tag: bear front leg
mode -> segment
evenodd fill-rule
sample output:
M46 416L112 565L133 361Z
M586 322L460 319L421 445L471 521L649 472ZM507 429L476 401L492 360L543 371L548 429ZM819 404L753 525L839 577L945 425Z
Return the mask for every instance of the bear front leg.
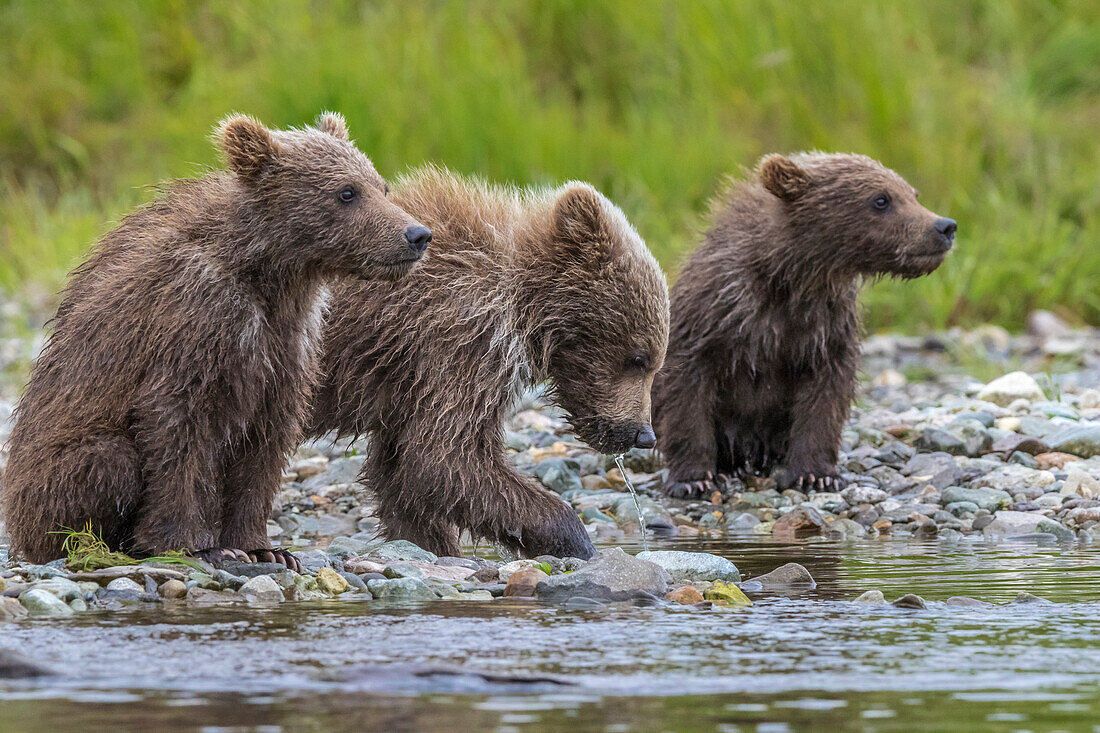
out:
M855 367L853 358L819 370L798 389L792 407L787 464L780 477L780 487L804 490L838 490L844 488L844 481L837 474L837 456L844 425L848 416L855 387Z
M227 464L222 490L220 547L211 549L234 553L234 558L263 562L274 562L296 571L300 571L300 563L288 550L272 547L267 535L267 521L271 515L275 497L278 492L286 451L272 440L264 441L254 436L244 443L249 449Z
M666 495L678 498L697 498L706 496L719 488L718 447L716 438L714 406L714 385L710 378L682 366L662 376L658 406L657 427L658 448L668 467L668 474L664 488Z
M503 457L483 450L475 450L461 455L429 456L408 451L399 454L389 453L389 461L368 460L361 480L372 489L378 500L378 514L388 537L407 539L437 554L459 555L458 534L465 529L475 537L488 539L527 557L543 554L590 559L596 552L579 518L568 504L513 470ZM384 440L377 440L376 450L384 446Z

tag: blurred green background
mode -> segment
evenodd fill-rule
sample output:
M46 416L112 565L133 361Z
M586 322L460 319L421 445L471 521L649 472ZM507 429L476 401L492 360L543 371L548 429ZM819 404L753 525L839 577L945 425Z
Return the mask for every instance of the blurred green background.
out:
M992 322L1018 330L1031 308L1050 308L1075 323L1100 324L1100 4L1094 0L1022 0L893 2L647 1L473 2L86 2L0 2L0 288L8 299L35 300L47 308L65 273L112 222L152 196L150 183L200 172L217 160L206 134L227 111L248 111L273 126L307 124L322 108L343 111L358 142L386 177L432 160L462 172L523 184L588 179L621 205L671 274L696 241L702 215L720 180L768 152L807 149L862 152L878 158L914 183L928 208L960 220L959 248L938 273L915 282L875 282L865 296L870 328L904 330Z

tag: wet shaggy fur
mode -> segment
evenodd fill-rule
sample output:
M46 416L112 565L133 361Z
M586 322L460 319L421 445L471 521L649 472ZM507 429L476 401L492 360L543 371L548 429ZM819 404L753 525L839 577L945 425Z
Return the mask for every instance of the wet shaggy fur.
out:
M854 393L859 350L858 292L862 279L885 275L912 278L934 271L951 247L956 223L936 216L918 203L915 190L898 175L866 156L812 153L765 158L748 181L734 181L716 201L704 243L696 249L672 290L672 322L668 357L654 389L657 434L669 469L667 491L674 496L702 496L723 484L722 475L768 472L782 465L778 477L783 486L823 487L840 485L835 466L840 439Z
M283 551L270 552L265 528L286 456L298 439L313 381L329 280L338 275L393 278L409 272L423 252L407 240L407 230L419 223L385 197L385 184L366 157L350 143L342 118L326 113L315 128L272 132L248 117L229 117L214 134L231 170L172 184L159 199L128 217L101 240L88 260L74 271L17 412L1 499L14 554L36 563L61 556L61 529L92 525L113 548L140 554L187 550L257 557L295 564Z
M387 536L406 539L439 554L456 555L462 529L526 555L591 556L594 550L580 521L569 506L512 467L504 451L502 426L524 388L549 379L554 399L568 411L578 435L600 451L615 453L653 442L650 401L651 380L663 362L668 332L668 288L657 263L618 209L589 185L574 182L552 191L523 191L496 187L426 167L396 184L392 199L431 228L434 236L431 257L408 279L376 287L349 282L334 290L330 320L325 332L322 387L314 404L312 433L370 434L370 450L360 478L375 496Z

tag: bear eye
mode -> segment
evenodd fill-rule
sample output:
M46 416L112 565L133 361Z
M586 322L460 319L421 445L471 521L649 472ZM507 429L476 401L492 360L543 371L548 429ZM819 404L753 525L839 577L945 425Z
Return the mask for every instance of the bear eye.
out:
M388 197L390 193L390 188L388 184L384 184L384 195Z
M350 184L345 186L338 192L337 196L340 202L345 204L349 204L356 200L358 196L358 192L356 188Z
M645 371L649 366L651 361L649 355L645 353L638 353L629 358L627 362L627 368L630 370L636 370Z
M880 194L875 196L872 202L875 209L880 211L884 211L889 208L891 201L890 197L886 194Z

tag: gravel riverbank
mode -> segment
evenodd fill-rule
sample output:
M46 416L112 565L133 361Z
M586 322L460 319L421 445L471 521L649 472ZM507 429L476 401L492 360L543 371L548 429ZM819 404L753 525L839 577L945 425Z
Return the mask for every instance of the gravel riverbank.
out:
M865 341L864 382L843 439L840 467L847 486L837 493L781 491L768 476L733 480L701 502L664 498L662 463L651 451L634 451L624 458L625 478L610 457L596 454L575 439L561 413L530 394L507 426L506 441L515 464L572 505L601 547L638 539L638 513L623 478L639 489L642 517L651 537L707 538L744 536L792 539L918 538L947 543L988 542L1100 545L1100 343L1096 332L1070 330L1053 318L1038 313L1029 336L1011 337L995 327L919 338L876 336ZM0 619L65 615L135 603L267 603L332 597L416 601L451 599L474 601L529 597L580 608L618 602L699 604L725 608L751 604L750 598L810 586L815 582L802 567L789 564L756 578L742 577L733 560L702 553L663 551L634 556L607 548L590 562L554 557L509 561L483 545L462 558L440 558L410 543L379 539L369 497L354 481L362 461L363 443L319 440L303 446L288 465L269 531L273 544L298 548L303 574L265 563L222 566L131 566L81 573L62 568L60 562L38 567L9 562L0 548ZM5 439L11 404L0 404L0 439ZM924 601L914 595L894 602L917 608ZM882 602L873 590L859 600Z

